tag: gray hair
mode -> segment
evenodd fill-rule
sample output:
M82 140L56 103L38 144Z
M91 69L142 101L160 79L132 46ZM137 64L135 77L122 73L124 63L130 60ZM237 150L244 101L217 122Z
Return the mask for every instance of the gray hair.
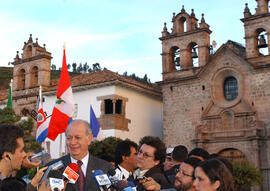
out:
M85 127L86 136L90 135L91 133L92 135L92 128L90 124L86 121L85 120L77 119L78 120L74 120L70 123L68 125L65 131L65 135L67 136L67 133L70 127L75 125L78 124L83 124L84 129Z

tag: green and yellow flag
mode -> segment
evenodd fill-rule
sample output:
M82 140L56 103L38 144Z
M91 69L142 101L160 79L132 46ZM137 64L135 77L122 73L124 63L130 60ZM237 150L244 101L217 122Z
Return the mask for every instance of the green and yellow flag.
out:
M8 98L7 107L12 107L12 98L11 91L12 93L11 89L12 85L12 81L11 81L9 89L9 93Z

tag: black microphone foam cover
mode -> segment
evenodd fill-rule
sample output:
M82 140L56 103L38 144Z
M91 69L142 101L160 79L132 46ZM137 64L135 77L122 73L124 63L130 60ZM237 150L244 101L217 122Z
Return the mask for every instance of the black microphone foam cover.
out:
M51 170L48 175L48 178L53 178L62 179L62 173L61 175L60 171L56 170Z
M108 171L108 175L113 176L117 173L116 172L114 169L109 169Z

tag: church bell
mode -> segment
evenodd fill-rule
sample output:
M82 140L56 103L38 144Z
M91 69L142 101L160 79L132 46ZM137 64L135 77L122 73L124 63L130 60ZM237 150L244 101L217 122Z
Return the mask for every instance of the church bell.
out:
M264 35L260 35L260 38L258 44L258 48L264 48L268 46L266 43L266 41L264 37Z
M180 66L180 57L176 57L175 60L175 66Z
M192 48L192 58L198 58L198 56L196 52L196 49L194 48Z

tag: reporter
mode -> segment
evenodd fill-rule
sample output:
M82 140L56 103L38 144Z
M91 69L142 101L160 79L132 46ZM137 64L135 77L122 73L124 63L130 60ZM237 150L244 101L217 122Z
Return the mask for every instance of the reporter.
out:
M0 191L26 191L26 183L21 179L14 177L9 177L7 178L2 181L1 180L0 187Z
M5 179L0 183L0 191L27 191L26 183L23 180L16 177L9 177ZM46 186L45 182L43 182L38 190L39 191L51 191L51 188Z
M219 160L217 159L211 159L205 161L196 167L195 172L195 180L193 183L196 189L196 191L210 191L208 190L217 191L233 191L233 179L231 174L227 167Z
M24 149L24 142L23 138L24 134L23 130L19 127L15 125L9 124L0 124L0 181L11 175L13 171L17 171L21 169L22 167L31 168L39 166L41 162L42 161L35 163L29 161L28 156L32 155L32 153L25 154Z

